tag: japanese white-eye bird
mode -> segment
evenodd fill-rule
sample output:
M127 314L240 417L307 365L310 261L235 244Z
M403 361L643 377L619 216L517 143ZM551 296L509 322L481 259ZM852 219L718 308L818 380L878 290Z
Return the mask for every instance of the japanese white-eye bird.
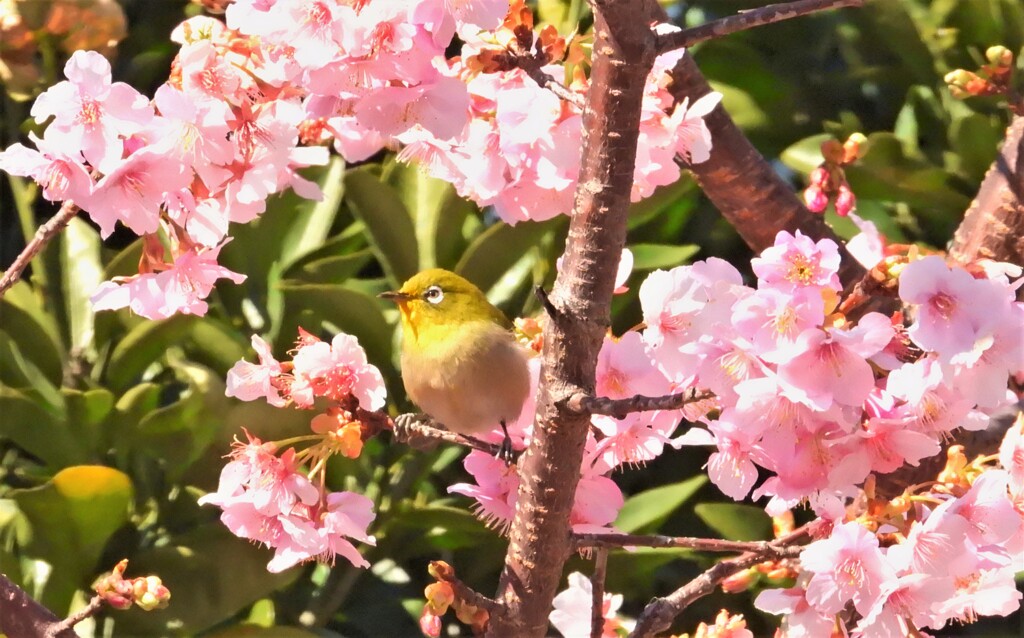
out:
M531 385L526 353L513 336L512 324L503 313L489 302L482 291L463 277L443 269L430 269L418 273L403 284L399 291L381 293L381 297L394 301L400 310L403 333L401 368L404 386L410 399L431 417L453 432L470 435L486 432L500 424L506 435L499 456L509 460L512 451L506 425L518 419Z

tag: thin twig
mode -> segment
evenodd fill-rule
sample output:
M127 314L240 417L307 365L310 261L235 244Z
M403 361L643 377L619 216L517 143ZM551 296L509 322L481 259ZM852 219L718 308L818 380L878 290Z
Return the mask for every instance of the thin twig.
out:
M33 238L25 247L6 271L0 277L0 297L19 280L22 273L27 266L58 233L65 228L70 221L81 209L70 200L66 200L57 213L41 226L37 230Z
M846 7L859 7L863 5L864 0L799 0L769 5L703 24L695 27L657 35L656 47L659 54L681 48L689 47L698 43L748 29L782 21L825 10Z
M652 600L642 612L633 631L629 634L629 638L646 638L668 629L674 619L694 601L711 593L722 581L736 573L754 566L773 557L751 552L732 559L719 562L668 596ZM771 550L774 556L786 558L796 558L803 548L799 546L789 546Z
M751 552L770 555L776 547L772 541L732 541L712 538L678 537L655 535L641 535L606 533L581 533L572 535L577 548L591 547L602 548L615 548L640 546L658 548L683 548L711 552Z
M575 107L582 112L585 105L585 99L583 95L573 91L544 71L538 61L533 56L523 56L517 59L517 66L522 70L541 87L549 90L557 96Z
M805 547L797 543L820 533L826 523L820 520L816 520L802 526L772 541L766 543L767 550L747 552L735 558L719 562L666 597L654 599L644 608L633 631L629 634L629 638L647 638L667 629L676 617L696 600L711 593L722 581L736 573L754 566L767 560L775 560L798 557Z
M601 548L596 551L594 570L591 578L592 592L591 638L601 638L604 634L604 596L607 567L608 552L606 548Z
M98 613L105 606L105 599L98 595L94 595L87 606L48 628L43 638L58 638L65 632L70 632L76 624Z
M539 285L534 288L535 295L548 316L552 319L556 319L558 314L558 310L551 301L545 289Z
M596 397L583 393L578 393L571 396L565 405L570 412L578 414L601 414L621 419L630 413L657 410L666 410L679 409L686 405L714 398L714 394L709 391L699 392L694 388L689 391L681 393L653 397L640 395L622 399L612 399L604 397Z

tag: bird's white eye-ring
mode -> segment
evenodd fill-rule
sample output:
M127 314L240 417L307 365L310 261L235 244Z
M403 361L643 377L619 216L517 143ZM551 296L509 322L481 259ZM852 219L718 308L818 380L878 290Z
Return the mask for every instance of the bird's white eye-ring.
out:
M432 285L424 292L424 298L430 303L435 305L441 302L444 296L443 291L440 286Z

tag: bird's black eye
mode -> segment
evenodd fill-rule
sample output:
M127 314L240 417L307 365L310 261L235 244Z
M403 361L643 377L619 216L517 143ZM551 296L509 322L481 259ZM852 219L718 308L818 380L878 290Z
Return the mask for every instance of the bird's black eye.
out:
M423 296L425 300L432 304L438 304L443 300L444 294L440 286L432 285L424 292Z

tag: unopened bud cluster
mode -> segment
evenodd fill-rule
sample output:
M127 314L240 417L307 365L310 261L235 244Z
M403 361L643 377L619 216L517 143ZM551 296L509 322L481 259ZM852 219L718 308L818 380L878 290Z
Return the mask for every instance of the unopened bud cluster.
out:
M488 611L459 598L456 593L453 584L455 577L454 569L443 561L432 561L427 570L437 581L427 586L424 591L426 602L420 620L421 631L427 636L436 637L441 633L441 618L451 607L459 621L470 626L476 636L484 631L489 619Z
M989 64L982 65L978 71L974 72L958 68L946 74L944 79L953 97L960 99L970 97L994 95L1013 95L1012 81L1013 77L1014 59L1013 52L1001 45L988 47L985 56Z
M852 133L844 143L834 140L828 140L821 145L821 153L825 161L811 172L809 185L804 192L804 201L808 209L817 213L824 212L831 200L838 215L846 217L856 206L856 198L847 181L843 167L852 163L865 154L867 139L862 133Z
M146 611L164 608L169 604L171 593L158 576L153 575L124 579L124 573L128 564L128 560L123 558L110 573L97 580L93 587L95 592L114 608L122 610L128 609L134 604Z

